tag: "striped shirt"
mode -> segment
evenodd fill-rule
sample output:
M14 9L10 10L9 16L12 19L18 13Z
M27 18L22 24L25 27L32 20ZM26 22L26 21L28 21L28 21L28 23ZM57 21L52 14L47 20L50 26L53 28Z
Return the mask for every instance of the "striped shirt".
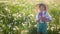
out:
M36 15L36 20L38 20L38 19L41 18L41 15L42 17L46 17L47 19L52 20L52 18L51 15L47 12L45 11L40 12L40 14L39 13ZM43 23L42 20L40 19L40 22ZM38 17L40 17L38 18Z

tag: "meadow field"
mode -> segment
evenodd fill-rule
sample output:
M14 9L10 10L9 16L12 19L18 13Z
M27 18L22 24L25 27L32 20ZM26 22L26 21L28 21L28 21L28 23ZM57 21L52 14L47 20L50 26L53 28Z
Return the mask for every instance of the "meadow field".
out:
M36 14L39 12L37 11L36 10L35 6L36 8L36 4L38 4L42 2L48 4L49 8L49 11L48 11L52 17L53 18L52 21L47 24L48 26L47 30L47 34L60 34L60 0L0 0L0 34L37 34L37 24L35 18L36 20Z

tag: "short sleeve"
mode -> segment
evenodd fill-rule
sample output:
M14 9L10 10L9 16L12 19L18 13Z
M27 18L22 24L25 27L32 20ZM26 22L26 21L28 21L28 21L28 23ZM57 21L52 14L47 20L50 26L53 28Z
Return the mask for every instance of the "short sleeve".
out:
M48 13L47 14L47 18L50 20L52 20L52 16Z
M36 16L36 20L38 20L38 13Z

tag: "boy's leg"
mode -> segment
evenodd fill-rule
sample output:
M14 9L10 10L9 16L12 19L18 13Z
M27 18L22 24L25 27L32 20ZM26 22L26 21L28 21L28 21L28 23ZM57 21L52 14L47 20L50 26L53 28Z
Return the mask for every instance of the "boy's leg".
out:
M47 34L47 23L44 23L42 27L42 30L43 34Z
M41 23L38 23L37 34L41 34L42 32L42 28Z

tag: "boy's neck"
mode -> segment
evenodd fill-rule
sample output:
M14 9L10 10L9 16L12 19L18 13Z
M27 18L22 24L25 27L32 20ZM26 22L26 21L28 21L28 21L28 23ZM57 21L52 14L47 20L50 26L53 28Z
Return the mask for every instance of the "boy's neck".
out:
M39 10L42 11L46 11L44 10Z
M45 12L45 10L41 11L39 12Z

